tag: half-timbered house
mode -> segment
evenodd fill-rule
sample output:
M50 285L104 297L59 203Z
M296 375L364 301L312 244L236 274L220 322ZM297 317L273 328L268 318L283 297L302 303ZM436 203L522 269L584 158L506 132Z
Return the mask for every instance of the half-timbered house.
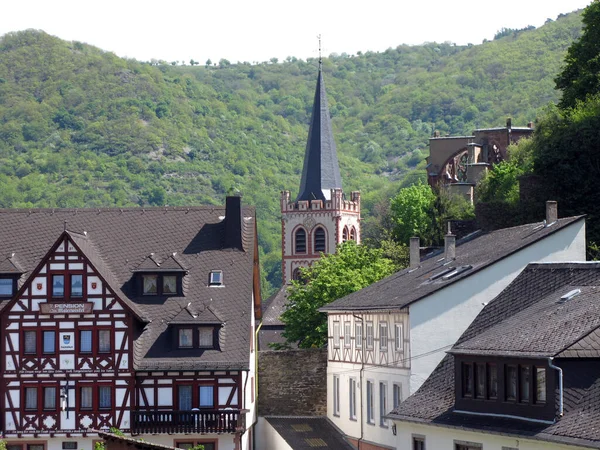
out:
M115 428L152 442L183 448L202 443L207 450L251 449L254 414L255 352L255 321L261 315L255 216L253 208L242 208L240 197L228 197L226 207L22 210L0 210L0 365L0 426L10 450L92 449L97 435L90 431Z
M585 222L583 217L557 218L557 202L548 202L546 221L486 233L477 232L458 241L451 235L446 236L445 250L420 259L418 237L411 240L411 263L410 267L321 308L328 314L328 416L359 448L380 449L397 448L391 422L386 415L420 387L444 356L485 305L504 289L530 261L572 261L585 259Z

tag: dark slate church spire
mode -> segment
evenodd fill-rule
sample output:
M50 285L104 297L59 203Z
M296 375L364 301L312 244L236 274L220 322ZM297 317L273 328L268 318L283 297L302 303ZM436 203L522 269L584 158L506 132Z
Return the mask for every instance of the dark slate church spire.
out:
M321 61L319 57L319 68L317 84L305 155L304 164L299 194L296 200L312 200L319 199L324 201L330 199L331 194L330 190L336 188L342 189L341 180L335 142L333 136L332 128L321 67Z

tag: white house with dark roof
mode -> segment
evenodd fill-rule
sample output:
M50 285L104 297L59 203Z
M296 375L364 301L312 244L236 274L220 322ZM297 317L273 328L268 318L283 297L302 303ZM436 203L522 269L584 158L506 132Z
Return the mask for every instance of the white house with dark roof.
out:
M411 241L411 267L388 277L362 290L349 295L322 308L328 315L328 417L357 444L361 442L370 444L372 448L395 448L396 440L392 432L392 423L385 415L419 388L485 305L497 295L532 261L572 261L585 259L585 222L583 216L557 219L556 202L548 202L546 221L485 233L477 232L456 242L454 236L447 235L445 253L433 254L420 262L417 242Z
M532 263L505 289L485 307L417 392L386 416L396 425L395 447L400 448L475 450L542 450L600 448L600 262L556 262L552 263Z
M240 197L228 197L225 207L197 207L0 210L0 280L0 430L9 450L92 450L98 437L94 430L105 430L115 427L132 436L171 447L186 448L202 443L206 450L251 450L255 416L256 344L256 325L261 313L255 209L242 206Z

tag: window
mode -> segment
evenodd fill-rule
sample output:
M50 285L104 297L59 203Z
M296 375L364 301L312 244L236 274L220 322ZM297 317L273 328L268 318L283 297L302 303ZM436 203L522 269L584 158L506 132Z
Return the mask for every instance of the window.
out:
M306 253L306 231L303 229L298 229L295 234L295 252L298 253Z
M177 292L177 276L173 275L163 275L162 280L163 284L162 289L163 294L176 294Z
M91 353L92 351L92 330L80 330L79 335L79 344L80 352L83 353Z
M477 363L475 366L475 397L481 399L485 398L486 369L485 364L481 363Z
M342 238L343 242L347 241L349 236L348 229L347 227L344 227L342 234Z
M314 249L315 253L321 252L325 252L326 250L326 235L324 229L320 227L319 227L315 230L314 237Z
M374 413L373 382L368 380L367 383L366 395L367 405L367 423L371 424L375 424L374 417Z
M213 348L214 344L213 340L214 332L212 327L199 327L199 348Z
M199 445L203 445L205 450L216 450L217 441L208 441L202 440L200 441L184 441L186 442L176 441L175 443L175 447L180 449L189 450Z
M354 378L350 378L349 381L349 418L353 420L356 420L356 379Z
M542 404L546 402L546 369L542 367L535 367L536 377L536 382L535 380L536 385L535 396L535 403Z
M0 296L12 296L13 294L13 287L14 283L12 278L0 278Z
M25 390L25 409L28 410L37 410L38 400L38 395L37 388L35 387L26 387Z
M65 450L77 450L78 448L77 442L75 441L63 441L62 444L62 449Z
M215 270L210 272L210 278L209 282L210 286L222 286L223 284L223 273L224 272Z
M388 346L388 336L387 329L388 331L387 323L385 322L381 322L379 326L379 336L380 350L382 351L386 351Z
M356 230L353 226L350 230L350 240L356 241Z
M334 348L339 348L340 344L340 324L338 321L334 321L333 324L333 344Z
M345 322L344 325L344 346L347 348L351 347L351 322Z
M387 426L388 425L387 421L384 417L387 412L387 384L380 382L379 385L379 389L380 411L380 426Z
M397 352L403 352L404 348L403 333L403 324L395 324L395 343L394 341L396 353Z
M98 386L98 400L100 409L110 409L112 406L112 388L109 386Z
M63 297L64 295L64 275L53 275L52 278L52 293L53 297Z
M517 397L517 366L506 366L505 392L507 402L508 401L515 401Z
M423 437L413 437L412 442L412 449L415 450L425 450L425 438Z
M402 401L402 392L401 385L399 384L393 384L393 407L394 409L398 407Z
M51 354L55 353L56 343L56 332L54 331L43 331L43 353L46 354Z
M179 329L179 348L192 348L193 346L193 329L191 328L181 328L183 329Z
M192 386L188 385L178 386L178 409L181 411L187 411L192 409Z
M366 345L367 349L372 349L373 347L373 339L374 341L373 332L373 323L371 322L367 322L366 325Z
M70 293L71 297L82 297L83 295L83 275L79 274L72 274L70 278L71 280L71 288Z
M44 392L44 410L56 410L56 400L57 392L56 387L44 387L43 394Z
M142 291L143 295L158 295L158 275L153 275L147 274L149 275L142 275Z
M200 408L213 408L214 404L213 386L199 386L199 398L200 402L199 404Z
M520 381L519 385L520 389L520 396L519 401L525 403L529 403L530 397L530 375L531 371L529 366L520 366Z
M360 322L355 324L355 345L357 349L363 348L362 347L363 341L363 331L362 322Z
M482 444L473 443L469 442L465 442L461 441L457 442L455 440L455 450L481 450L482 448Z
M6 445L6 449L9 450L44 450L46 445L42 444L21 444L7 443Z
M293 270L292 277L293 280L301 281L302 276L301 275L301 269L299 268L297 268Z
M92 409L92 387L90 386L85 386L80 388L80 401L79 403L80 409Z
M333 378L333 415L335 416L339 416L340 404L339 390L340 388L340 381L338 376L334 375Z
M488 364L488 371L487 375L488 379L487 386L487 394L489 399L497 399L498 387L497 366L494 364Z
M472 397L473 393L473 365L470 363L462 363L462 376L463 396L468 397Z
M98 330L98 351L102 353L106 353L111 351L111 330Z
M37 354L37 331L24 331L24 354Z

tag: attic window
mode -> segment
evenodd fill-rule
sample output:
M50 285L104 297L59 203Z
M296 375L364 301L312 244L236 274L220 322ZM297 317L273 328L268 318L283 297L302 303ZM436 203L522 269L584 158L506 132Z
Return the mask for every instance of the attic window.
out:
M222 286L223 284L223 272L219 270L214 270L216 271L211 271L210 276L209 285L212 286Z
M191 325L189 326L183 326L177 327L176 341L175 343L177 348L182 349L215 349L215 327L211 326L205 326Z
M0 296L11 296L13 295L13 291L14 281L12 277L8 278L0 278Z
M180 295L182 292L181 284L182 274L164 273L158 274L146 273L139 276L141 287L141 291L143 296L152 296L163 295L167 296L172 295Z

